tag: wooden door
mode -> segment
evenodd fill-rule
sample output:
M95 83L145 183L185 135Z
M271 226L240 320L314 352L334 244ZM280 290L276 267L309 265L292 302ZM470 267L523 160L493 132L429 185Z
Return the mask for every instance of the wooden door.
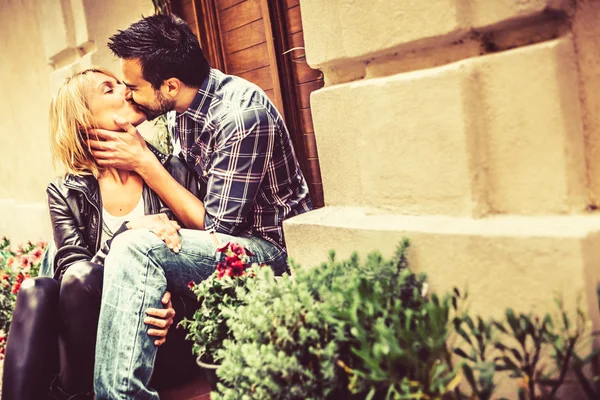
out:
M212 66L226 73L239 76L256 84L264 90L283 116L289 129L300 164L308 183L314 207L323 207L323 192L310 106L310 93L324 85L321 71L311 69L305 62L302 26L299 0L172 0L172 9L174 14L182 18L199 37L202 47Z

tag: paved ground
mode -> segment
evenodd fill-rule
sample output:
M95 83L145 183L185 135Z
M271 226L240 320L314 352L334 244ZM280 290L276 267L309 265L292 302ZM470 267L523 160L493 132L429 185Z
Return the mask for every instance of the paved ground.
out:
M161 400L210 400L210 385L201 377L187 385L173 389L167 390L160 393L161 397ZM0 378L1 378L3 369L3 361L0 360ZM1 379L0 380L0 399L2 392Z

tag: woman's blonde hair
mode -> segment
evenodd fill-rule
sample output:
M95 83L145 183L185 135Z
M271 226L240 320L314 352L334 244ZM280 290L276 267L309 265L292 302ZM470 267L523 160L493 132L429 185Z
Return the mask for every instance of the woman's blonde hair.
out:
M68 173L75 175L87 175L91 174L98 177L102 169L93 157L90 148L84 141L89 139L88 130L95 128L96 124L91 114L86 96L86 89L93 86L93 73L101 73L118 80L112 72L100 67L94 67L85 70L67 79L54 95L51 101L49 117L50 121L50 144L54 163L62 165Z

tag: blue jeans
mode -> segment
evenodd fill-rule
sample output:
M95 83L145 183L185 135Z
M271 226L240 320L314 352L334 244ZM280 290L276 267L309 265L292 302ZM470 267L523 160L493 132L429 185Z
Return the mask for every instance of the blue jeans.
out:
M153 343L154 339L147 334L147 326L143 323L145 310L151 307L162 308L161 299L165 291L169 290L172 294L194 296L187 286L190 281L198 282L207 278L212 274L223 255L216 251L218 247L207 232L182 229L180 233L181 251L176 255L152 232L140 229L124 232L115 238L105 262L104 282L96 348L94 387L96 400L147 399L159 399L158 393L149 386L157 350ZM217 233L220 243L235 242L251 251L254 255L249 261L268 264L279 274L286 270L286 252L269 242L257 237L235 237Z

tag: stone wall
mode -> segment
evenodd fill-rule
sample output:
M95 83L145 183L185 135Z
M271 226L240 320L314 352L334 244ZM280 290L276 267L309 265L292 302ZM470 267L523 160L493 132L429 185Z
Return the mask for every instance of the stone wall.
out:
M434 290L469 286L473 311L497 316L508 306L521 310L546 310L559 292L571 308L580 296L587 304L590 315L598 325L598 310L595 292L600 273L600 217L595 210L600 200L600 52L600 1L518 0L369 0L301 0L307 59L310 67L323 69L326 86L312 94L311 102L321 166L326 208L291 219L284 224L290 255L305 268L325 260L330 248L343 258L356 250L364 254L375 248L390 256L403 236L411 239L410 259L414 268L428 273Z
M100 65L120 73L119 62L112 57L106 45L109 36L145 15L150 15L154 12L151 0L66 0L0 0L0 118L0 235L10 236L15 242L51 238L51 228L47 213L45 189L49 181L61 172L53 168L48 143L48 108L52 91L70 74L93 65Z

